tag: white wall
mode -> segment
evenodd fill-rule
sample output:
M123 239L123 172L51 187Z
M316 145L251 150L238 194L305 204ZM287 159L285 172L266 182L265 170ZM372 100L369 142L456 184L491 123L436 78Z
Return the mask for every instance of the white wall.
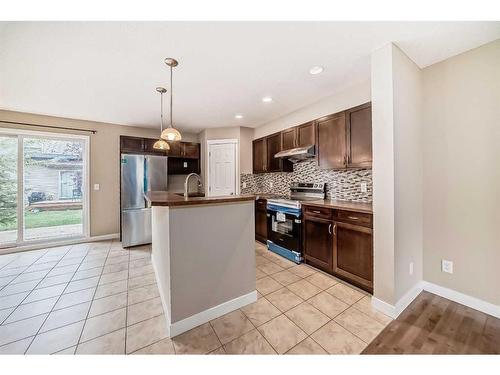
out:
M267 123L259 127L255 128L254 135L254 139L269 135L291 127L302 124L320 117L338 112L371 101L370 86L370 81L362 84L351 87L340 93L323 99L311 105L304 107L289 114Z
M421 106L421 71L399 48L391 43L372 53L372 115L374 159L373 163L374 207L374 293L375 297L393 306L422 279L422 177ZM413 262L413 275L409 273L409 262Z
M389 44L374 52L371 59L372 127L373 159L372 167L373 181L374 269L374 296L379 299L391 305L395 303L394 238L394 205L394 140L393 89L392 52L393 46Z
M423 81L424 93L424 172L423 176L424 210L424 279L500 306L500 39L424 69ZM442 273L440 266L442 258L454 261L454 274Z
M393 85L394 153L394 200L395 204L394 211L395 235L394 239L395 247L395 293L396 301L400 299L422 279L423 257L423 204L422 181L423 169L422 146L422 73L419 67L411 60L397 47L393 45L392 52ZM411 276L409 269L410 263L413 263L413 273Z

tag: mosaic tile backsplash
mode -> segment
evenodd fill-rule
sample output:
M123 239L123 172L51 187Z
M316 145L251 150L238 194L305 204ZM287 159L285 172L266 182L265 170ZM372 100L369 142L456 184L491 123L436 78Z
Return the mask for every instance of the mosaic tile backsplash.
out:
M294 164L293 172L285 173L241 174L241 192L253 194L258 193L288 195L291 182L309 182L313 183L321 182L326 183L326 191L328 199L334 199L364 202L372 202L372 169L328 170L319 169L316 161L305 161ZM361 182L367 182L367 193L361 192ZM243 188L243 183L246 183L246 188Z

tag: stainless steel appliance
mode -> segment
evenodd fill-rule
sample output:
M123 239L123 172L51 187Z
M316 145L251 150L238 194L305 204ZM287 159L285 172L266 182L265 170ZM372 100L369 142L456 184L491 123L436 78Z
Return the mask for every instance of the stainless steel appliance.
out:
M167 157L163 156L127 154L121 154L121 239L123 247L127 247L151 243L151 208L147 207L144 195L146 191L167 191Z
M302 215L301 202L309 200L319 200L325 198L325 183L305 183L293 182L290 187L290 199L267 199L267 216L268 236L267 245L268 249L296 263L300 263L303 261L302 246Z
M274 157L279 158L287 159L293 162L298 162L303 160L307 160L315 157L315 145L310 145L308 146L300 147L284 150L277 153Z

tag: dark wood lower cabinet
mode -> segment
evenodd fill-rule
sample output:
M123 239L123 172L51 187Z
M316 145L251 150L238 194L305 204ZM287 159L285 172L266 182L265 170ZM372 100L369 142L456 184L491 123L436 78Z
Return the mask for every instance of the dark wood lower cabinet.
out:
M266 210L267 201L264 199L257 199L255 202L255 239L260 242L265 243L267 242L267 208Z
M305 262L323 270L327 272L331 272L332 268L332 221L326 220L309 218L304 221L304 252Z
M330 215L325 216L326 208L308 207L304 205L303 239L304 259L306 263L332 274L373 294L373 235L371 215L338 210L331 210ZM354 219L360 220L360 224L353 224ZM370 219L361 221L360 217L366 217ZM343 218L347 221L338 221Z
M372 229L362 226L339 222L334 222L333 251L333 273L338 276L347 280L362 288L373 292L373 242Z

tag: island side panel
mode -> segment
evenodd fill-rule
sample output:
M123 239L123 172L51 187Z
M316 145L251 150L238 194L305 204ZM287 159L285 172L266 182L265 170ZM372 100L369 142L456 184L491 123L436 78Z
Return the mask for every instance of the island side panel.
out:
M171 304L170 293L171 288L170 283L170 260L169 221L169 207L153 206L152 209L152 262L155 272L156 279L159 290L165 316L167 323L167 329L170 329Z
M171 321L173 325L177 322L251 293L256 295L254 225L254 201L178 207L169 207L170 239L171 293Z

